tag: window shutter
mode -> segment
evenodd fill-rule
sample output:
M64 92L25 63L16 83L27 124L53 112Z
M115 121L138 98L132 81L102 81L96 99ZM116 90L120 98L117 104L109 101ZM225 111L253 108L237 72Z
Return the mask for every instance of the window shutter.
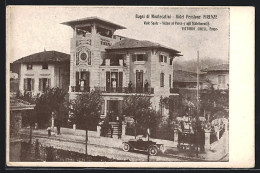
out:
M43 89L42 84L43 86L42 78L40 78L39 81L39 91L42 91L42 87Z
M34 79L32 79L31 84L31 88L33 92L34 90Z
M27 87L27 78L25 78L24 81L24 90L25 90L29 89Z
M110 78L110 72L108 70L106 73L106 85L107 91L111 85Z
M162 73L162 85L164 88L164 73Z
M90 85L90 72L88 70L86 74L87 74L86 84L88 88Z
M77 70L76 75L76 86L79 85L79 72Z

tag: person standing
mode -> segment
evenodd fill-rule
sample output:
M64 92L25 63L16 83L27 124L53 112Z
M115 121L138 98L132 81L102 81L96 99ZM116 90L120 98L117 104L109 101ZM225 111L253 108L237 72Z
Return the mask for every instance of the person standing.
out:
M132 91L132 84L131 80L128 84L128 89L131 94Z
M80 91L83 92L84 90L85 81L83 80L81 80L80 83Z
M112 84L113 90L113 92L116 92L116 82L117 81L113 80Z

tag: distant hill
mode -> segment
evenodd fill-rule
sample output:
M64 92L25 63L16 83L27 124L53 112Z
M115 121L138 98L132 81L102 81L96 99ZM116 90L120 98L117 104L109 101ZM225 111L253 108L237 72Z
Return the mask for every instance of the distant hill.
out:
M181 60L178 58L177 58L173 60L173 69L176 70L181 70L193 72L196 72L197 68L197 61L196 59L188 60ZM200 61L200 69L202 69L207 68L207 67L216 65L221 64L228 63L228 59L225 61L221 59L211 58L201 58Z

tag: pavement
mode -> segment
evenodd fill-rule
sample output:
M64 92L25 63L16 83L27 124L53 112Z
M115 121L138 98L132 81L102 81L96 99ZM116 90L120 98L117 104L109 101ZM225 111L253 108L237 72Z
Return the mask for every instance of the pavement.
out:
M180 162L189 161L198 161L202 162L221 161L228 161L228 132L224 132L224 133L220 140L215 143L208 152L200 153L196 158L196 151L189 151L181 150L177 149L173 142L169 141L156 139L155 141L160 142L165 144L165 150L163 154L156 156L150 156L150 161L182 161ZM117 159L121 160L140 161L147 161L147 154L140 152L124 152L122 149L122 141L128 140L135 137L130 136L126 136L122 139L102 137L97 136L97 132L89 131L88 134L88 154L95 156L105 156L109 158ZM48 146L52 146L56 148L74 151L82 153L86 152L85 151L85 130L76 130L65 128L61 128L61 135L56 135L54 131L50 137L49 137L46 129L33 129L33 140L38 139L40 143ZM29 128L23 128L20 132L21 135L29 136Z

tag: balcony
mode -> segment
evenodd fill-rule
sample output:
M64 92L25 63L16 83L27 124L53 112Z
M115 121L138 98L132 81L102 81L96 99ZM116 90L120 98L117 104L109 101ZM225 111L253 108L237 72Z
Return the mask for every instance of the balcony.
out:
M71 86L71 92L90 92L90 87L82 87L82 88L78 85L76 86Z
M149 88L151 87L146 88L142 87L111 87L95 87L93 88L97 91L101 91L103 93L122 93L126 94L135 93L152 94L154 94L154 88ZM71 92L90 92L90 87L82 88L81 88L78 86L71 86Z
M139 93L150 94L154 94L154 88L151 88L147 87L149 88L139 87L114 87L116 88L112 87L98 87L96 88L102 92L107 93L127 93L125 94L134 93Z

